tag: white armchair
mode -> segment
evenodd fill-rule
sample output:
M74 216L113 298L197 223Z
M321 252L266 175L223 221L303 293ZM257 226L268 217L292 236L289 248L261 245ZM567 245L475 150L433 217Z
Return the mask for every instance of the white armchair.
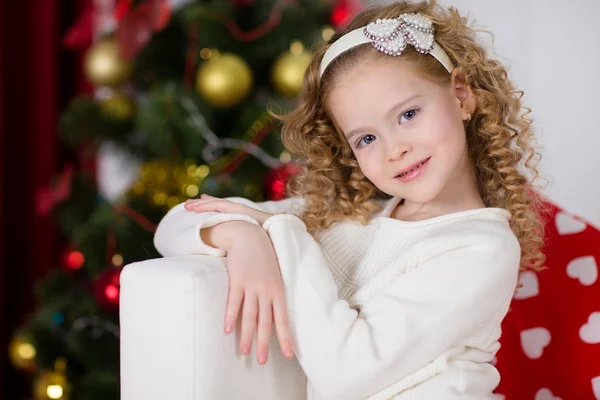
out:
M121 275L120 314L121 338L121 400L230 400L242 399L279 400L306 400L306 378L297 360L286 360L281 354L276 337L272 336L267 365L259 365L253 351L248 357L239 354L239 329L235 334L227 335L223 331L225 307L228 288L228 278L224 258L202 255L194 255L154 259L127 265Z

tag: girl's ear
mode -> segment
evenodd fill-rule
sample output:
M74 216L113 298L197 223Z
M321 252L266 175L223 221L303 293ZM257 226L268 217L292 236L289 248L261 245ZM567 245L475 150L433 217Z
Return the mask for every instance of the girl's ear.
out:
M452 71L451 80L451 89L453 94L460 103L460 106L463 120L470 119L470 115L473 114L476 108L476 99L472 91L470 86L465 83L464 76L460 68L456 68Z

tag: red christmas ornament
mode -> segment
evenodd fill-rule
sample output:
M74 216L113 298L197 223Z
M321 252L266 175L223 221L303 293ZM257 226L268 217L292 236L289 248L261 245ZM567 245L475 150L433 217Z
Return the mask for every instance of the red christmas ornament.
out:
M337 0L332 11L330 19L332 24L336 29L344 27L363 7L359 0Z
M81 269L85 261L84 255L79 251L68 246L63 252L61 256L61 264L65 269L70 270L77 270Z
M286 184L291 178L299 172L299 167L293 163L288 163L280 167L269 172L266 177L265 182L267 189L269 199L274 200L281 200L286 198Z
M97 300L100 305L108 309L113 310L118 309L119 304L120 284L120 277L121 269L109 268L101 274L94 284L94 293Z
M125 15L130 11L132 4L132 0L121 0L115 9L114 16L117 21L118 21L122 20Z
M147 0L136 6L131 6L131 0L125 0L120 3L115 13L115 18L119 21L117 29L117 37L121 50L121 55L128 60L132 60L151 38L153 34L162 30L169 24L171 18L172 10L169 1L165 0Z

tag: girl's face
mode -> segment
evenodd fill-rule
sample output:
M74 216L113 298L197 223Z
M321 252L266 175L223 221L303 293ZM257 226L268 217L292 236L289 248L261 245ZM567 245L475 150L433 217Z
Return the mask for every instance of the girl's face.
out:
M450 191L464 190L465 180L473 184L474 180L469 160L463 120L467 118L468 105L475 103L469 87L453 79L450 85L442 85L431 82L413 72L409 62L390 57L384 57L372 62L366 62L338 77L329 96L330 109L334 120L345 136L365 176L384 193L402 198L407 202L425 204L441 200L448 195L455 197Z

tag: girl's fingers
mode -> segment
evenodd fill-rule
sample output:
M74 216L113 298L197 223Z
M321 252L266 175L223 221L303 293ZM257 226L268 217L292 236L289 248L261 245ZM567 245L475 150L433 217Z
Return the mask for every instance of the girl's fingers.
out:
M202 194L200 199L187 199L185 203L184 204L184 208L189 210L193 207L199 204L205 203L208 200L221 200L219 198L205 194Z
M240 350L242 354L247 355L251 352L254 333L256 329L258 308L257 303L258 301L256 295L252 293L245 292L244 295L243 307L242 324L240 344Z
M190 210L195 206L202 203L205 200L195 199L189 199L185 202L184 207L186 210Z
M265 364L268 357L269 344L272 328L272 304L270 299L266 297L259 298L258 328L257 329L257 361L261 364Z
M226 307L225 320L225 329L224 327L226 333L231 333L235 328L241 306L242 304L244 293L243 289L239 287L230 285L227 303Z
M232 207L234 204L226 200L219 199L215 198L209 199L197 200L193 203L187 204L183 208L196 212L216 211L219 212L232 212Z
M218 198L208 198L204 199L191 201L183 206L187 210L197 212L205 212L210 211L228 213L238 213L247 214L245 206L226 200Z
M282 297L275 298L273 302L273 316L276 332L282 353L286 358L290 359L294 356L290 327L287 314L287 310L285 300L282 294Z
M190 208L194 211L224 211L224 208L227 207L227 203L219 199L208 199L204 200L200 200Z

